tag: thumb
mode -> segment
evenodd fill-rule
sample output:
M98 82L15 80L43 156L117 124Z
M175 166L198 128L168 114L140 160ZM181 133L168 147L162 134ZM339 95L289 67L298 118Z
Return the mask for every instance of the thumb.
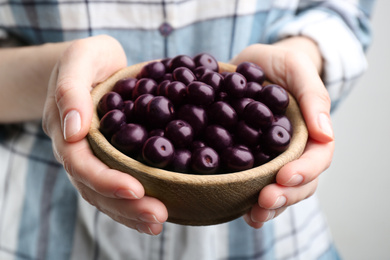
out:
M64 53L57 67L57 77L54 95L55 101L59 112L64 139L69 142L79 141L87 135L91 122L93 111L93 106L90 94L92 87L105 79L118 70L126 66L126 57L120 44L112 38L107 36L98 36L77 41L72 44Z

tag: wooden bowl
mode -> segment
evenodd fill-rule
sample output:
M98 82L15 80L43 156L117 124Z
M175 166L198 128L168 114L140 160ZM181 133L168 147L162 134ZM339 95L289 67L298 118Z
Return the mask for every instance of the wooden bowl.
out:
M209 225L223 223L238 218L248 211L257 200L260 190L265 186L275 181L276 174L281 167L287 163L298 158L302 153L306 145L308 136L307 128L295 99L290 94L290 102L286 114L293 126L293 136L289 147L285 152L266 164L247 170L239 172L215 175L196 175L179 173L150 167L123 154L111 145L99 130L99 120L96 109L98 102L105 93L111 90L117 80L127 77L135 77L145 63L141 63L122 69L104 82L95 87L92 92L92 98L95 109L90 130L88 136L89 143L93 151L98 158L110 167L129 174L133 176L141 182L145 189L147 195L157 198L165 204L169 213L168 221L179 224L190 225ZM219 62L220 71L235 71L235 66Z

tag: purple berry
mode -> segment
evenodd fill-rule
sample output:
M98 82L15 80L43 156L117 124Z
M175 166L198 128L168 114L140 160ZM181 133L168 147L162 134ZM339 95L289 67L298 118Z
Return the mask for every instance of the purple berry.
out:
M246 124L244 120L242 120L238 122L235 132L235 137L237 141L237 143L244 144L244 145L252 147L258 144L260 140L261 132L262 134L261 130L255 129L250 126Z
M177 118L185 121L189 123L193 129L194 131L194 136L198 135L203 131L206 126L208 122L206 111L202 108L198 106L190 104L183 104L185 105L181 106L177 113Z
M290 136L294 135L293 134L293 128L291 122L288 118L287 116L283 115L274 115L274 120L272 124L273 125L278 125L284 128L289 132Z
M205 129L204 134L204 139L208 145L217 151L221 151L229 147L233 144L233 140L231 134L224 128L218 125L210 125Z
M150 101L154 98L154 96L150 94L144 94L140 96L134 101L133 114L136 120L141 122L145 122L146 120L147 110L147 106Z
M195 64L192 58L186 55L179 55L172 58L169 63L169 70L173 72L176 68L180 67L184 67L188 68L192 71L196 68Z
M256 82L260 84L261 84L264 82L265 78L265 74L262 68L259 66L253 63L249 62L243 62L237 66L236 71L236 72L240 73L246 78L248 82L253 81L251 82Z
M269 128L263 135L263 142L266 147L267 150L279 154L285 151L288 147L290 143L291 137L287 130L281 126L275 125Z
M256 129L261 129L269 127L272 124L273 120L273 114L269 108L265 105L262 103L258 101L253 101L246 106L244 110L243 117L246 123Z
M134 89L137 82L137 79L135 78L125 78L117 81L113 87L112 91L116 92L121 95L122 99L125 100L129 100L132 98L132 94L133 90Z
M171 161L174 155L174 148L171 142L167 138L158 136L153 136L148 139L145 142L142 149L142 156L145 162L153 167L162 168L166 167Z
M261 93L263 87L258 83L254 82L247 82L247 90L245 96L245 97L254 99L255 100L259 100Z
M246 170L252 168L254 164L254 158L251 152L247 149L241 149L243 148L232 146L234 147L229 147L224 150L221 155L221 163L227 171L233 172Z
M213 88L210 86L202 82L198 81L192 81L187 87L187 101L193 104L202 106L206 106L210 104L214 101L215 97L215 93Z
M210 106L208 110L208 116L210 123L218 124L228 129L232 128L237 124L238 118L236 111L226 102L222 101L218 101L210 105Z
M186 86L185 84L179 81L173 81L166 86L165 91L165 96L169 99L170 99L173 104L177 106L181 105L185 100L187 91Z
M219 92L223 87L224 79L219 73L215 72L208 72L210 73L205 73L200 79L199 81L201 81L209 85L213 88L215 92Z
M209 147L205 146L207 147L203 147L196 150L192 153L191 163L191 167L194 172L205 175L208 174L212 174L216 173L219 167L219 156L217 152L213 149Z
M154 127L161 128L166 127L164 126L174 118L175 114L174 106L170 100L163 96L156 96L151 99L147 105L146 112L146 117L149 122L150 125Z
M261 92L261 101L270 108L271 111L276 114L284 114L288 106L289 102L289 97L285 89L278 85L273 84L269 84L271 85L264 86Z
M192 155L190 151L186 149L175 149L174 157L173 158L170 164L170 169L171 167L173 171L183 173L187 173L190 171L191 165L191 159Z
M158 86L155 80L147 78L142 78L137 81L137 82L132 95L133 100L140 96L141 95L146 94L150 94L154 95L156 94L157 86Z
M231 73L227 75L224 79L224 91L232 98L239 98L244 97L247 87L247 83L246 79L242 74L235 72L236 73Z
M164 76L166 71L165 66L162 62L158 61L153 61L155 62L151 62L142 67L141 72L140 70L139 78L150 78L156 80L157 80L163 77Z
M218 72L219 70L219 66L217 60L211 55L207 53L201 53L195 56L194 56L193 60L195 63L196 67L201 67L199 66L205 67L213 71Z
M193 140L194 134L191 125L186 122L182 120L173 120L168 123L165 129L165 137L166 137L171 140L171 141L175 147L176 148L185 148L189 146Z
M106 93L99 101L97 108L99 116L103 116L105 114L109 111L115 109L119 109L120 111L123 107L123 100L120 94L111 91L111 92Z
M123 125L111 138L111 143L120 151L126 154L131 156L135 156L139 152L143 145L146 140L147 140L148 134L146 130L143 126L136 124L131 123Z
M134 121L135 120L134 111L134 102L130 100L126 100L125 102L124 100L124 105L122 110L126 117L126 122L130 123Z
M100 130L109 140L113 134L119 130L122 125L126 123L126 116L121 110L115 109L108 112L101 118L100 123Z
M183 67L179 67L175 69L172 74L175 81L179 81L187 85L192 82L196 80L196 76L194 74L189 68Z

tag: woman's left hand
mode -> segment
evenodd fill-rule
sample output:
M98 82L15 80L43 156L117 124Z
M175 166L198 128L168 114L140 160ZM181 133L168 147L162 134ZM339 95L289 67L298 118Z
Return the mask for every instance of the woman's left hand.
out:
M287 39L274 45L257 44L249 46L233 59L232 63L236 65L244 61L256 63L263 68L269 80L282 86L296 98L308 128L309 136L307 145L300 158L287 164L280 169L276 177L276 183L268 185L261 190L258 201L244 217L247 223L254 228L259 228L266 222L281 214L286 208L311 196L316 191L319 175L329 167L332 159L334 148L334 139L330 116L330 101L328 93L319 75L321 68L321 57L315 44L309 39L301 37Z

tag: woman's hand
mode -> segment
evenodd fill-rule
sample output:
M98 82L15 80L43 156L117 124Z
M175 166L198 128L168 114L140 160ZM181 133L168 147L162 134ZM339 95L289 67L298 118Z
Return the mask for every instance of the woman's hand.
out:
M168 215L166 207L158 200L144 195L144 188L136 179L129 175L109 168L97 158L93 154L85 137L89 129L93 110L90 92L93 86L103 81L116 71L126 66L126 56L120 44L115 40L107 36L97 36L73 42L64 52L54 68L50 79L47 97L44 109L43 122L44 129L53 142L53 150L58 161L63 164L73 185L77 188L83 198L116 221L143 233L158 234L162 231L162 223L166 221Z
M321 68L321 56L315 44L309 39L302 37L292 37L272 45L255 44L245 49L231 61L236 65L244 61L256 63L263 68L269 80L286 88L297 100L309 131L309 140L302 156L298 159L287 164L281 168L276 177L276 183L266 186L260 193L258 202L244 217L247 223L254 228L260 228L265 222L274 218L284 211L287 207L311 196L316 191L319 175L329 167L332 159L334 148L334 139L330 116L330 99L319 75Z

